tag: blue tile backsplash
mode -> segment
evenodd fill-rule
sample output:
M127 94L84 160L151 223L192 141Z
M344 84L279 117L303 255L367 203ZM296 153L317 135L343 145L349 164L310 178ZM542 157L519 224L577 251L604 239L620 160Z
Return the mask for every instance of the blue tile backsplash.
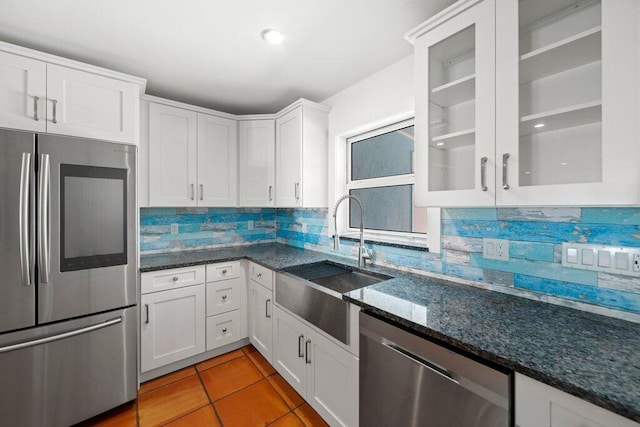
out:
M536 295L557 297L567 301L576 301L626 312L640 313L640 278L566 268L561 266L561 242L569 242L640 247L640 208L528 208L468 208L442 209L442 253L375 244L367 244L374 252L374 263L413 272L429 272L454 276L473 281L482 286ZM168 209L142 208L141 213L141 253L148 253L276 241L289 245L332 254L327 209L265 209L221 208ZM483 259L482 241L484 237L510 239L510 262ZM339 255L352 258L357 258L357 243L343 240Z

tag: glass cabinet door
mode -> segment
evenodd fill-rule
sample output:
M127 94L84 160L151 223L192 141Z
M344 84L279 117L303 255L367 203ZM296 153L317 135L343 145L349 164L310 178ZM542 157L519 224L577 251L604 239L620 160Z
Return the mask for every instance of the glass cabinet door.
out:
M623 11L637 17L637 6L633 0L510 0L497 3L496 43L497 47L497 114L498 204L621 204L631 195L628 177L626 185L621 170L632 171L637 170L625 159L626 153L637 153L630 140L638 140L633 128L637 118L619 120L631 111L636 111L637 85L628 70L637 73L637 34Z
M419 37L416 41L416 83L417 89L416 110L416 199L419 205L435 206L494 205L494 115L495 89L494 76L495 56L494 33L494 2L489 0L477 4Z

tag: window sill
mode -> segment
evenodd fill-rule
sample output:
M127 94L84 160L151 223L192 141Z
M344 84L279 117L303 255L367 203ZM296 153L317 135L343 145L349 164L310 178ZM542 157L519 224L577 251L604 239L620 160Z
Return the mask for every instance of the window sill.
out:
M365 243L370 243L383 246L394 247L419 251L429 252L429 248L427 246L427 237L401 237L378 234L365 231ZM360 236L358 232L346 232L340 235L340 239L343 240L350 241L358 243L360 240Z

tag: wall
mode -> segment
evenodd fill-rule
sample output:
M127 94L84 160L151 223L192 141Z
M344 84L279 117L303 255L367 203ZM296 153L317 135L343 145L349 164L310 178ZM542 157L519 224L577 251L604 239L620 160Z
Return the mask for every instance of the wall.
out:
M640 314L640 280L633 277L566 268L561 265L561 242L567 242L640 247L640 208L516 208L442 209L442 254L407 248L367 244L374 252L374 263L416 273L428 272L457 277L471 281L475 285L547 301L549 296L560 298L568 305L575 302L627 312ZM311 209L307 210L279 209L276 214L277 242L333 254L328 231L327 209ZM506 262L484 259L482 255L482 237L510 239L510 260ZM357 257L357 242L343 242L339 254L353 258Z
M255 243L275 242L275 209L270 208L140 208L140 249L141 255L160 252L210 248Z

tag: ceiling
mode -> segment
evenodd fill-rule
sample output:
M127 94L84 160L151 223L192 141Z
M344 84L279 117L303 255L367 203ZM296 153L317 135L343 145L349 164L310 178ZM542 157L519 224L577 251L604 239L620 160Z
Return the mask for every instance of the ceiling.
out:
M411 54L412 46L403 39L403 34L453 2L454 0L111 0L0 0L0 40L146 78L149 94L236 114L273 113L301 97L321 101L379 70ZM266 28L276 28L284 32L286 39L282 45L272 46L262 40L260 34Z

